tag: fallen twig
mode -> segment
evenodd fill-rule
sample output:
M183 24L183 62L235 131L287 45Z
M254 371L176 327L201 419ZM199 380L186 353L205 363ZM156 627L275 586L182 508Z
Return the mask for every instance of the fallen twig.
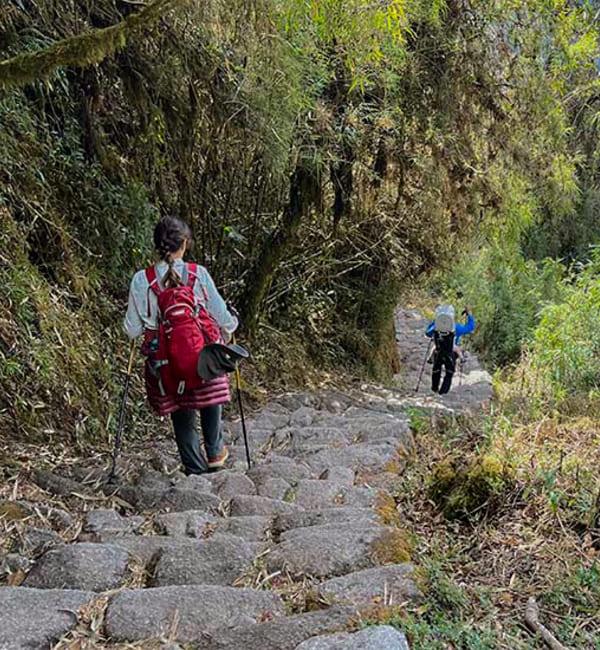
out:
M525 611L525 621L530 630L541 637L542 639L551 650L568 650L568 648L558 641L553 635L539 620L539 608L535 598L531 597L528 601Z

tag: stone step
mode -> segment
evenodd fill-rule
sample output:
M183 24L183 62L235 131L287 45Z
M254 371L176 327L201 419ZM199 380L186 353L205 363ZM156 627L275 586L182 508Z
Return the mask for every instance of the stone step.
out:
M342 633L315 637L304 642L297 646L295 650L410 650L405 634L390 626L374 626L355 633Z
M159 514L155 519L155 525L159 533L172 537L191 538L203 538L208 536L206 533L213 530L220 518L202 511L192 510L190 511L185 511Z
M389 529L380 525L365 526L361 523L336 523L293 529L285 532L266 558L269 571L288 571L293 575L306 575L324 578L343 575L379 564L375 551L375 542L382 540Z
M33 588L46 589L69 589L100 592L116 588L122 585L127 571L129 556L127 551L115 545L90 543L79 543L77 544L65 545L49 551L36 563L25 579L24 586Z
M101 538L104 535L113 535L134 533L141 527L145 520L144 517L138 516L124 517L115 510L109 509L99 509L89 511L85 516L83 526L83 533L97 536Z
M35 648L48 648L76 626L78 621L78 610L93 601L98 595L90 591L41 589L18 587L0 587L0 648L8 650L31 650Z
M330 480L308 479L303 479L293 488L288 498L293 503L300 506L306 510L317 509L322 509L334 506L346 506L364 508L373 507L377 498L377 491L371 488L350 486Z
M165 548L157 561L151 584L158 587L176 585L218 585L231 586L243 573L249 569L256 555L264 549L263 545L248 542L238 537L217 533L208 539L177 546Z
M303 510L300 506L283 501L260 496L241 495L233 498L230 504L230 514L233 516L252 516L256 515L263 516L274 516L280 514L290 514L299 512Z
M401 445L396 441L369 443L360 443L337 449L322 449L314 451L307 451L300 456L318 475L329 468L338 467L344 467L356 471L385 471L387 464L399 461L399 450L412 447L412 437L405 445Z
M221 506L221 499L216 495L210 492L203 492L199 490L176 486L168 488L162 487L148 487L136 485L127 485L119 488L117 492L119 497L139 511L153 512L163 510L173 511L202 510L208 513L216 513Z
M357 613L355 609L350 607L334 607L324 610L283 617L276 617L259 625L252 625L236 628L225 628L200 642L194 643L192 647L198 650L294 650L305 640L318 635L345 630L355 621Z
M357 525L368 526L381 523L376 512L371 509L342 506L333 508L327 508L320 510L314 510L288 514L280 514L276 516L273 525L273 531L277 535L293 529L324 525L329 524L343 524L352 523Z
M231 628L257 625L263 621L285 615L284 606L279 596L269 592L249 589L203 585L205 586L179 586L161 587L139 590L124 590L112 597L107 610L105 621L106 632L112 642L139 642L162 637L181 642L199 642L199 647Z
M316 594L326 602L352 605L360 609L370 606L398 606L409 602L413 603L421 599L422 595L414 580L414 567L410 562L366 569L324 581L315 587Z

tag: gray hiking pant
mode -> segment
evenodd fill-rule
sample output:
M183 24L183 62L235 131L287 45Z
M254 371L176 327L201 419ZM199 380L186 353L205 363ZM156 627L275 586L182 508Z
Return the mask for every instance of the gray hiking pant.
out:
M209 471L206 459L200 448L200 439L196 424L196 410L180 410L171 414L177 444L184 470L186 474L201 474ZM220 454L224 446L222 427L222 406L218 405L200 409L200 422L206 455L210 458L214 458Z

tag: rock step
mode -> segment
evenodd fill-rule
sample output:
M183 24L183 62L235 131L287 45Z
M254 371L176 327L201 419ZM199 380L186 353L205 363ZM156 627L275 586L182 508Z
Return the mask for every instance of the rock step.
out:
M295 650L409 650L408 642L404 634L390 626L374 626L355 633L342 633L315 637L304 642L297 646Z
M378 524L366 526L361 523L334 523L289 530L281 535L281 541L274 547L266 558L269 571L288 571L295 576L306 575L322 578L344 575L357 570L375 566L381 563L378 559L376 548L377 542L386 538L386 534L393 534L394 530Z
M447 397L429 395L427 377L418 395L413 390L428 343L422 334L426 322L419 313L398 309L396 320L400 355L405 365L403 389L366 385L350 393L330 390L282 395L247 422L255 452L255 465L246 472L239 422L228 425L234 468L206 476L183 476L172 441L158 442L150 455L141 456L132 479L119 487L113 502L129 513L126 517L110 507L86 512L76 543L65 544L77 535L78 518L61 508L22 501L0 501L0 515L18 527L22 541L0 560L0 573L22 572L23 587L0 587L0 648L48 647L77 624L77 611L105 593L109 598L104 628L112 643L143 643L165 637L206 650L257 648L268 650L371 649L405 650L409 647L402 632L385 625L356 630L357 611L375 604L393 605L420 600L412 565L406 562L410 546L399 529L383 524L378 514L379 499L394 503L384 489L402 469L415 444L410 429L411 409L447 414L480 409L491 396L490 380L472 354L468 371ZM231 586L263 570L301 578L328 609L289 616L277 593ZM33 477L42 489L67 505L75 492L93 498L104 470L89 464L61 473L38 470ZM106 489L109 505L115 488Z
M164 637L186 642L209 640L226 629L257 624L285 613L283 603L278 596L270 592L238 588L202 585L204 586L176 586L122 591L111 599L106 615L105 624L106 632L112 642L133 642Z
M8 650L30 650L34 648L48 648L77 625L79 608L91 602L98 595L92 592L72 590L53 590L17 587L0 587L0 648Z
M243 649L278 650L295 650L300 644L308 639L329 633L333 633L347 630L354 622L357 614L355 609L351 607L333 607L326 610L312 612L283 617L276 617L259 625L249 625L237 628L226 628L199 643L195 643L191 646L197 650L239 650Z
M361 570L324 581L315 587L316 594L326 602L352 605L360 609L370 605L379 604L390 606L397 606L407 603L413 603L419 601L422 597L421 592L416 585L414 579L414 566L408 563L390 565Z

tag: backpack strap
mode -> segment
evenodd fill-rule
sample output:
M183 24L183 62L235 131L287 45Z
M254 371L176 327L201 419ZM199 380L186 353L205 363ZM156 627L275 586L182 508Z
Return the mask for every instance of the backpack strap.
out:
M147 299L148 311L148 317L150 317L150 302L149 297L150 291L154 292L157 297L163 292L159 284L157 275L156 270L154 266L149 266L145 271L146 278L148 282Z
M148 289L153 291L158 297L162 291L162 290L159 284L157 275L155 267L151 266L145 270L146 278L149 285Z
M188 274L187 285L189 287L193 287L195 283L198 278L198 272L197 267L199 266L195 263L187 263L187 276Z
M199 280L198 271L198 263L187 263L187 271L188 275L187 286L193 288L197 280ZM208 295L204 285L200 284L201 289L203 294L205 303L208 301Z

